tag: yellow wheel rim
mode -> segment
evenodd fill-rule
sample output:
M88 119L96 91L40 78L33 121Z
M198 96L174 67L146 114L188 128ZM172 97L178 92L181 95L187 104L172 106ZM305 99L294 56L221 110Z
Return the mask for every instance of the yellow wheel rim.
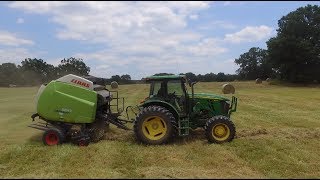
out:
M142 125L142 131L145 137L146 137L151 140L158 140L165 136L165 135L167 132L167 127L165 121L161 118L157 116L153 116L145 119Z
M215 139L219 141L223 141L227 139L230 135L230 131L229 127L225 124L221 123L217 124L212 128L212 135L214 138Z

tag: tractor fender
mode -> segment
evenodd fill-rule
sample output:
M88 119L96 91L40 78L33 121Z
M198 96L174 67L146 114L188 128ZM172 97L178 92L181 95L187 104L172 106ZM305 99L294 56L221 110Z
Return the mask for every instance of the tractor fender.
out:
M150 101L147 101L141 105L139 106L146 107L154 105L161 106L167 108L174 116L177 121L179 119L179 115L177 110L170 104L164 101L158 100L154 100Z

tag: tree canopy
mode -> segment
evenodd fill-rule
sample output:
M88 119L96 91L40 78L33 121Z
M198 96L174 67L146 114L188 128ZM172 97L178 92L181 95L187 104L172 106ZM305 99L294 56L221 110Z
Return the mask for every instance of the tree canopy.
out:
M320 7L316 5L307 5L306 7L302 7L282 17L278 22L277 36L270 39L267 43L270 62L282 79L294 82L309 82L315 80L320 80Z
M77 59L72 57L70 58L61 60L61 63L56 67L52 65L45 62L44 60L35 58L31 59L32 58L27 58L21 62L21 67L20 65L16 66L16 64L12 63L4 63L0 65L0 86L8 86L11 84L16 84L24 86L28 85L29 86L38 85L43 83L47 83L54 79L56 79L64 75L69 74L75 74L80 76L84 76L89 75L90 69L81 59Z
M73 57L69 57L71 58L61 60L61 64L58 65L58 74L62 76L69 74L73 74L82 76L85 75L89 75L90 69L83 61L83 60L79 58L79 59Z
M268 57L267 50L262 49L257 47L252 47L248 52L241 54L239 58L235 59L235 63L239 65L240 65L240 67L237 71L241 79L254 80L252 79L260 78L265 79L272 76L272 67L268 59Z

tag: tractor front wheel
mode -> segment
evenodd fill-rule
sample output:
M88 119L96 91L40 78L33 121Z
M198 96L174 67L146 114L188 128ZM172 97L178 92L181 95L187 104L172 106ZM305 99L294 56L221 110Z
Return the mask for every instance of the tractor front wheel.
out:
M134 123L134 131L137 139L141 142L145 144L150 144L155 145L164 144L168 142L172 138L174 133L174 129L173 125L175 121L175 119L173 115L170 111L163 107L159 106L148 106L150 107L145 107L138 115Z
M236 131L235 130L235 126L231 120L228 117L224 116L216 116L208 120L205 126L206 137L210 143L215 143L220 144L225 142L229 142L233 140L235 136Z
M42 139L44 144L50 146L61 144L62 144L65 139L65 135L62 130L61 130L57 128L51 128L47 130L46 130L43 135L43 138Z

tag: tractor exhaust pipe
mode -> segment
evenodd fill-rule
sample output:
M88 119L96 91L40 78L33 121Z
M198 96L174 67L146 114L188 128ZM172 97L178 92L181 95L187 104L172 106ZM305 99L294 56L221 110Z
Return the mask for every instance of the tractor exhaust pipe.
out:
M194 85L198 82L193 82L191 83L192 95L192 99L194 99Z

